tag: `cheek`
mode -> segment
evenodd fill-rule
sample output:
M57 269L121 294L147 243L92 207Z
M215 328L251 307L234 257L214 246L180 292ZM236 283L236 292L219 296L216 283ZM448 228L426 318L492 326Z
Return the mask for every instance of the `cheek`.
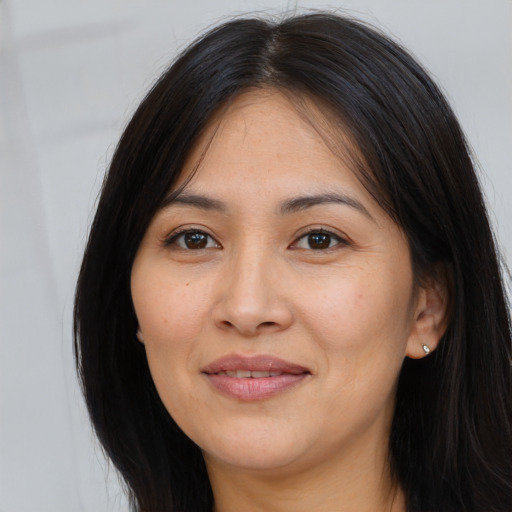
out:
M327 354L337 354L346 359L354 361L380 352L380 356L372 359L387 361L387 355L403 360L406 342L411 329L412 276L396 273L394 269L370 264L361 268L350 268L342 275L326 279L316 287L310 287L311 293L305 294L301 306L307 327Z
M134 306L140 328L144 336L144 344L149 367L154 383L163 402L171 415L193 405L197 398L189 391L194 388L189 381L190 377L188 369L193 368L195 355L194 346L203 326L207 303L206 294L197 289L193 282L181 280L170 274L168 269L161 270L153 268L133 267L131 288Z
M330 285L326 283L322 293L311 294L303 307L306 328L322 354L324 374L329 375L326 380L323 407L331 411L333 436L338 425L344 425L347 415L356 421L370 422L384 410L391 411L396 381L405 356L405 350L411 326L410 317L411 281L407 278L399 278L389 272L384 279L378 277L378 273L357 272L352 268L345 277Z
M188 378L187 370L194 364L194 342L198 337L202 328L206 314L207 294L202 292L189 280L182 280L177 272L170 272L166 265L158 264L147 265L144 261L137 263L133 266L131 284L132 298L139 326L143 334L145 350L151 374L156 387L167 409L172 414L171 408L178 397L184 393L174 393L177 385L187 387ZM171 389L173 397L171 401Z
M146 345L164 344L168 350L177 344L186 345L193 340L201 329L208 310L208 292L203 282L199 287L197 282L181 279L176 272L172 273L167 269L152 269L136 268L132 274L132 297L139 325L145 337Z

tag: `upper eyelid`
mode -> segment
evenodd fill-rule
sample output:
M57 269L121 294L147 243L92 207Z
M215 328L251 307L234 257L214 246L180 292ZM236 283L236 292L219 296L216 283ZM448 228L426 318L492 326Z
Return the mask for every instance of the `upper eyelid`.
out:
M165 245L169 245L183 235L190 232L195 233L201 233L209 237L214 240L217 245L221 246L218 240L210 233L204 228L197 227L191 226L186 226L188 227L177 228L173 230L162 238L162 243Z
M334 237L342 243L351 244L352 240L344 233L331 227L318 225L316 226L307 226L302 228L294 235L293 240L289 246L290 247L297 243L298 240L313 233L323 233ZM193 232L202 233L214 240L217 245L222 246L217 237L210 233L209 230L202 226L184 226L176 228L166 235L161 240L164 245L169 245L179 237L189 232Z
M322 233L330 235L335 237L342 241L347 243L351 243L350 237L344 233L336 229L330 227L324 226L309 226L301 230L295 235L294 242L310 234L315 233Z
M322 249L314 249L314 251L318 253L332 250L339 246L349 246L350 242L347 238L343 237L332 232L315 230L305 233L297 238L289 246L290 249L298 249L313 250L312 248L307 249L298 247L301 240L312 234L316 233L320 233L328 235L337 242L333 246Z

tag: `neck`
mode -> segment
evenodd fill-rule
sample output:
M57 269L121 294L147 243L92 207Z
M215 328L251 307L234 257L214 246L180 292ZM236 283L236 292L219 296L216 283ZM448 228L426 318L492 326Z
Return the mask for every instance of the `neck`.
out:
M321 462L313 467L306 468L281 468L270 471L255 471L219 464L206 458L207 465L214 496L214 512L237 512L241 510L245 512L288 512L292 510L296 512L365 512L405 512L405 498L400 488L393 480L390 474L386 450L380 452L369 459L362 453L330 463Z

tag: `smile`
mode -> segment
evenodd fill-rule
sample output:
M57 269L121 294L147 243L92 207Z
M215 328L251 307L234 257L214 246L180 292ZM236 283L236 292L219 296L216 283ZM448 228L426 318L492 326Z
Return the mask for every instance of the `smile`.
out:
M217 373L216 375L225 375L229 377L236 378L256 378L275 377L280 375L284 372L278 371L260 371L238 370L233 371L222 371Z
M243 401L254 401L268 399L289 389L296 386L312 373L305 367L270 356L245 357L236 355L232 355L216 360L201 370L215 390L228 397Z

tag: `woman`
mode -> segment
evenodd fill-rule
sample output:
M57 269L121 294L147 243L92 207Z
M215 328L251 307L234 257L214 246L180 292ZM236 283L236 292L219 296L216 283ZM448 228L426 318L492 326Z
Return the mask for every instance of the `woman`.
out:
M359 22L328 14L313 14L273 22L243 18L215 28L187 49L154 86L125 129L106 178L80 273L75 306L76 352L86 400L97 435L127 484L135 511L309 510L322 511L512 511L511 344L508 311L492 233L464 137L449 106L424 70L395 42Z

